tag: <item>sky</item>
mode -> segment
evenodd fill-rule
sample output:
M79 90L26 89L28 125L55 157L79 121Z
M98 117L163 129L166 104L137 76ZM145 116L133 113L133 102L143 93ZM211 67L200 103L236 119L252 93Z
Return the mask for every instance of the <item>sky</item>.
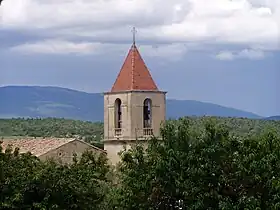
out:
M174 99L184 99L208 102L252 112L263 116L280 115L280 0L274 0L129 0L4 0L0 8L0 86L13 85L36 85L65 87L90 92L104 92L110 90L132 43L132 27L136 27L136 44L154 79L160 89L168 92L167 97Z

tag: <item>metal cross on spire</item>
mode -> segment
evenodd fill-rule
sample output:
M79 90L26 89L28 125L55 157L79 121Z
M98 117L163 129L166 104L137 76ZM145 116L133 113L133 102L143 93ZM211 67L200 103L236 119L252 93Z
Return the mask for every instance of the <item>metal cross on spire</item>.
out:
M133 45L135 45L136 39L135 41L136 37L136 34L137 32L135 27L132 28L133 38Z

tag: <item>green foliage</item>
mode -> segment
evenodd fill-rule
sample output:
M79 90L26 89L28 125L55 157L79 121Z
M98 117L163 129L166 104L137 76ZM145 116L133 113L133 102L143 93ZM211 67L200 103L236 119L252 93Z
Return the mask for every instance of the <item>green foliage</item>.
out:
M121 161L114 171L108 164L105 155L98 156L86 151L78 161L75 156L73 165L60 165L54 162L42 162L30 154L19 154L18 149L12 153L9 149L0 153L0 209L107 209L133 210L138 209L211 209L280 209L280 147L279 122L242 119L205 117L203 118L185 118L167 121L161 130L161 139L152 138L145 147L139 142L121 153ZM96 124L86 122L61 120L56 119L32 120L15 119L0 121L1 135L22 134L29 135L32 130L38 135L47 134L51 136L63 137L67 134L82 136L84 138L92 132L96 132ZM98 124L98 129L102 130L102 124Z
M18 150L13 153L9 150L4 153L0 153L0 201L0 209L102 209L103 201L108 190L109 183L107 177L109 169L105 155L95 156L93 153L85 152L80 160L76 160L73 165L60 165L52 161L42 162L30 154L18 154Z
M4 137L17 136L43 137L57 137L66 138L77 137L89 143L99 147L103 149L103 144L100 143L103 137L103 124L101 123L83 122L83 121L63 119L52 118L36 119L23 119L19 118L17 119L0 119L0 136Z
M122 154L122 161L119 167L119 186L116 190L114 205L121 209L278 209L280 204L280 187L279 183L280 175L280 139L274 131L268 131L259 136L238 138L231 136L226 128L209 121L205 123L204 132L195 132L191 129L189 120L183 119L176 121L169 121L162 130L162 140L152 139L149 143L146 152L139 143Z
M98 142L103 139L103 123L97 123L74 120L52 118L36 119L25 119L19 118L17 119L0 119L0 136L21 136L44 137L78 137L82 138L87 142L91 143ZM257 120L242 118L238 118L206 117L189 117L190 128L197 131L198 130L202 132L204 129L204 123L210 120L216 123L214 124L222 125L229 130L230 133L237 136L244 136L254 134L260 134L265 127L270 127L280 132L280 121L261 120Z
M213 123L218 126L221 126L228 130L231 136L232 135L238 137L246 137L254 135L259 135L266 129L272 129L278 132L280 132L280 121L266 120L249 119L245 118L219 117L186 117L189 121L189 126L191 130L195 130L197 132L203 132L205 127L205 123L209 122L209 121Z

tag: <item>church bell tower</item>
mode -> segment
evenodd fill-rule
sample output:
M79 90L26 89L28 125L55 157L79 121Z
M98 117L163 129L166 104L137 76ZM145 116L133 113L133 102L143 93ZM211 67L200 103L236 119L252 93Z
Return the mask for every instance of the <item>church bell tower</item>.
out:
M136 142L136 140L141 141L147 140L152 136L160 136L160 127L162 122L165 121L166 101L166 92L160 91L157 87L135 44L135 28L133 31L133 43L114 84L110 92L104 92L104 150L106 150L109 161L115 165L120 159L118 153L122 150L124 145L130 145Z

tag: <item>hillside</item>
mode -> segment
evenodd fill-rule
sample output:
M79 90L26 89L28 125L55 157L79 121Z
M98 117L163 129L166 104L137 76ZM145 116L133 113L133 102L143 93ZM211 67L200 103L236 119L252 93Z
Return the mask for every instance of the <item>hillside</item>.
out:
M5 87L0 87L0 97L1 101L0 106L0 118L4 118L27 117L34 118L38 117L42 118L49 117L64 118L88 121L103 121L103 97L101 93L88 93L64 88L52 87L24 86L7 86ZM225 107L214 104L188 100L167 100L167 118L176 118L184 116L202 116L206 115L211 116L232 117L261 118L258 115L240 110Z
M280 120L280 116L270 116L272 117L263 118L266 120Z

